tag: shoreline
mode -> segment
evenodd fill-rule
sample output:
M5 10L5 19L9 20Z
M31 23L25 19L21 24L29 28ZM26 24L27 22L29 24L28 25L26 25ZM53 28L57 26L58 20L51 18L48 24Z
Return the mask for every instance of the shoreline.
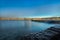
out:
M42 21L35 20L31 20L35 22L42 22L47 23L56 24L60 24L60 20L56 21L53 20L47 21L40 20Z

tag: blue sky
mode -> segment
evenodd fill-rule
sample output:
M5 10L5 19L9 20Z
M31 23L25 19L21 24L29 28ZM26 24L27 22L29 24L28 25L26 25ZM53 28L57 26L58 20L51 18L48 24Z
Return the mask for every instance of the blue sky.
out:
M0 0L0 17L45 17L56 16L60 16L60 0Z

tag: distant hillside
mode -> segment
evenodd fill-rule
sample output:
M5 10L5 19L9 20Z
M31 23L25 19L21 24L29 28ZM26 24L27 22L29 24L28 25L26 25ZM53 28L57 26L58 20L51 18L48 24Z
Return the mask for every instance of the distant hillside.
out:
M0 20L60 20L60 17L53 17L49 18L51 17L47 18L12 18L0 17Z
M0 17L0 20L31 20L31 18L12 18Z

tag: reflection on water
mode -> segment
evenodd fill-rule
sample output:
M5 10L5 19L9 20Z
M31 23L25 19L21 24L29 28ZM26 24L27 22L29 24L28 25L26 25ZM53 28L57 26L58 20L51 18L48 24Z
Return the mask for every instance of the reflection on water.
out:
M55 25L55 24L42 23L29 21L0 21L0 36L2 36L2 38L7 37L9 36L13 38L19 35L22 36L26 34L28 34L32 32L39 32L48 28Z
M23 31L27 30L27 29L33 32L36 31L44 30L54 25L56 24L54 24L42 23L29 21L0 21L1 25L0 26L2 30L12 30Z

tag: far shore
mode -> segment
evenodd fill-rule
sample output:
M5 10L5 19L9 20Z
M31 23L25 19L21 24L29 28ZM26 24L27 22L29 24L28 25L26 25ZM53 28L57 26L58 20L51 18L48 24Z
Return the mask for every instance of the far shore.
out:
M53 24L60 24L60 20L56 21L52 20L48 21L44 21L42 20L40 21L34 20L31 21L37 22L41 22Z

